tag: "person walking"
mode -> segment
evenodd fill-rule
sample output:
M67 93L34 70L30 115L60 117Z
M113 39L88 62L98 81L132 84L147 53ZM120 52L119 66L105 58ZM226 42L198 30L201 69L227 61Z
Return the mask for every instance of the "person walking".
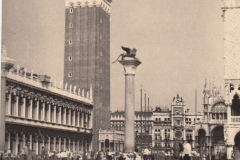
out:
M28 143L24 145L22 149L22 156L23 160L27 160L28 159L29 149L29 143Z
M101 160L101 155L99 151L96 158L96 160Z
M41 159L44 160L46 159L46 154L47 156L46 152L45 148L46 147L42 146L41 155Z

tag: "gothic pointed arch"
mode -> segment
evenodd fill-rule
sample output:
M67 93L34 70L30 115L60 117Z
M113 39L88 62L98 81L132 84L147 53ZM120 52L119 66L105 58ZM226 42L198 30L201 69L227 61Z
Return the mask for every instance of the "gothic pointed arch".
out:
M240 97L237 93L233 96L231 110L231 115L234 116L240 116L240 98L238 97Z
M240 132L239 132L235 135L234 142L235 150L240 150Z

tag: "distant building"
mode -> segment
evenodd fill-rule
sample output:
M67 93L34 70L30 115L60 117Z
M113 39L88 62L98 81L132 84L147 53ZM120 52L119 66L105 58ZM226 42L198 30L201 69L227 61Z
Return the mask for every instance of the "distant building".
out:
M152 150L157 153L160 151L163 151L173 153L173 145L175 140L178 139L179 142L182 143L188 140L192 141L191 142L194 147L195 134L194 130L195 126L195 122L198 121L202 120L202 114L200 113L189 113L189 109L185 109L185 102L184 102L182 97L180 97L177 93L177 96L173 98L173 101L171 105L171 110L163 108L157 107L155 111L153 113L153 119L154 125L153 125Z
M5 150L11 150L12 154L17 155L26 143L30 143L30 147L29 149L36 152L36 154L40 154L42 146L45 146L46 150L59 152L68 150L71 151L90 151L92 147L92 129L93 109L92 92L87 92L86 97L82 96L83 90L78 90L70 85L63 86L63 83L57 84L51 82L51 78L45 75L39 75L26 71L24 68L14 67L7 57L3 57L1 62L2 66L1 75L1 115L1 140L0 138L1 149L4 145Z
M173 152L173 144L175 139L178 139L180 143L182 143L187 140L195 141L195 121L202 121L202 114L200 113L194 114L196 113L189 113L189 109L185 109L185 104L182 98L177 95L174 99L171 105L171 109L167 108L160 107L156 107L154 111L149 111L145 112L135 111L135 118L135 147L136 151L140 151L142 147L143 148L152 148L152 152L156 152L162 151ZM124 122L125 120L124 111L117 111L111 113L111 126L112 130L124 131ZM194 142L191 143L194 145Z
M153 113L152 111L143 112L137 111L135 113L135 147L138 151L142 145L142 147L148 147L152 146L152 135L153 121L152 117ZM125 120L125 113L126 112L122 111L111 112L111 126L112 130L116 130L123 131L125 130L125 124L124 126Z
M99 133L99 146L98 150L104 152L109 152L107 151L114 152L124 152L124 133L123 131L113 130L101 130L100 128Z
M99 129L110 129L110 6L111 0L65 0L65 43L64 66L64 83L72 84L85 90L89 90L90 84L93 88L94 110L94 120L93 124L94 130L94 150L97 150L98 133Z

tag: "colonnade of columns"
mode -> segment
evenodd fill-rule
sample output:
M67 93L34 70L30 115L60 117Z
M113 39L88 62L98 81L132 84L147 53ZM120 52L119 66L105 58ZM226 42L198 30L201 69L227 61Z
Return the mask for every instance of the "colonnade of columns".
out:
M42 146L44 146L47 150L51 152L56 151L54 152L69 151L77 151L88 152L92 150L92 144L90 139L78 138L62 136L56 135L57 136L47 135L42 135L35 133L29 133L17 132L13 131L11 132L6 132L5 144L5 148L6 150L10 150L12 154L17 155L28 142L29 144L29 149L36 153L37 155L41 153Z
M113 141L115 142L111 141L110 142L104 141L99 141L99 151L105 152L109 151L116 152L123 152L124 150L124 142L120 141Z
M214 112L216 113L210 113L210 120L227 120L227 113L219 112L220 113Z
M52 99L45 96L41 96L35 97L32 95L27 95L21 94L16 91L10 92L12 91L8 91L6 95L6 114L7 116L11 116L46 122L72 126L79 127L88 128L92 128L92 112L88 110L82 109L82 107L67 105L62 103L56 102Z

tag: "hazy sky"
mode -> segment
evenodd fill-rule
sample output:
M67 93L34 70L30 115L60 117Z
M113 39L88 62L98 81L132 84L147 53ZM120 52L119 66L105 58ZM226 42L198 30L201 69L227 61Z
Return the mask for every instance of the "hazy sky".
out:
M198 106L200 111L202 108L202 94L205 78L206 77L211 80L215 77L216 84L219 85L223 83L224 68L223 49L223 26L221 6L221 0L137 0L113 0L111 7L111 62L115 60L122 51L120 46L124 46L137 49L137 56L143 63L138 67L135 80L136 90L136 108L140 110L140 85L150 96L150 106L163 105L170 106L173 97L178 93L182 96L186 103L187 107L194 111L195 91L196 87L198 91ZM8 56L17 60L20 66L26 66L29 70L33 68L35 72L42 74L47 74L61 82L63 75L64 33L64 0L3 0L3 33L2 40L6 47ZM123 68L119 63L111 64L111 110L124 110L124 81Z

